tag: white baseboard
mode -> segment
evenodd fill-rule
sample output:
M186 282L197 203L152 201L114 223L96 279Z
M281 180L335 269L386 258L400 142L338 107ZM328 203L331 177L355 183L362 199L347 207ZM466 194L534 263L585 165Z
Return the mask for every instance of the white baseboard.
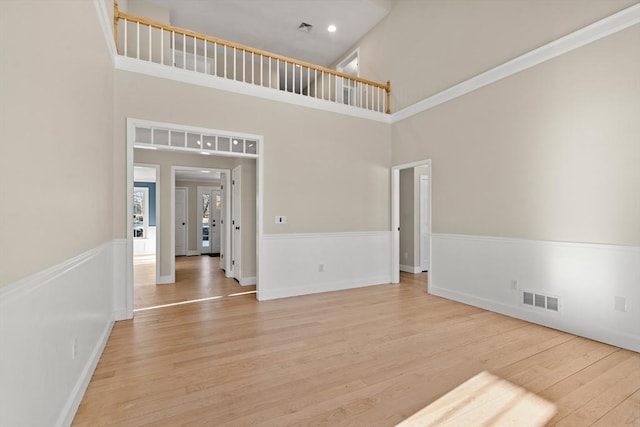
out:
M640 352L640 288L636 280L640 275L640 247L540 241L476 236L433 234L432 239L432 265L429 282L429 292L433 294L617 346ZM522 290L558 297L561 310L555 312L522 305ZM626 312L615 310L615 297L627 298Z
M114 309L114 241L110 241L40 272L0 289L0 336L2 340L2 350L0 354L0 376L2 383L0 390L0 426L15 426L29 425L46 426L68 426L73 418L107 339L113 323Z
M422 271L421 267L417 266L419 267L409 266L400 264L399 268L400 270L401 271L414 274L421 273Z
M187 251L186 255L187 257L194 256L199 256L202 254L198 251Z
M95 370L109 338L114 323L113 321L106 324L103 332L97 342L86 365L71 394L63 410L59 420L56 426L71 426L76 413Z
M262 241L263 253L261 282L259 286L258 299L263 300L346 289L386 283L391 282L391 231L377 231L375 232L289 234L265 235Z
M244 277L240 278L239 283L241 286L245 286L256 285L257 281L256 277L255 276L253 277Z

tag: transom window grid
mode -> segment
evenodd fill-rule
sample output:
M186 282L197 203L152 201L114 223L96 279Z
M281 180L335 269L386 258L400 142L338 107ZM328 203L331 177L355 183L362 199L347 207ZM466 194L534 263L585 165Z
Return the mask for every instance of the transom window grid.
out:
M186 150L196 152L203 154L218 154L241 155L248 157L257 157L258 153L258 141L255 139L246 138L238 136L196 132L152 126L135 125L135 146L149 146L161 149L173 149Z

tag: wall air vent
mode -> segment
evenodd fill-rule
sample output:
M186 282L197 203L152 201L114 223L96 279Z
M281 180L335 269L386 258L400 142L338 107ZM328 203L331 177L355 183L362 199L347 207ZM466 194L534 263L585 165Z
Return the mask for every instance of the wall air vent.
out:
M536 307L538 308L556 312L559 312L559 298L532 292L526 291L522 291L522 304L526 306Z
M312 29L313 25L305 22L301 22L299 26L298 25L298 30L309 33Z

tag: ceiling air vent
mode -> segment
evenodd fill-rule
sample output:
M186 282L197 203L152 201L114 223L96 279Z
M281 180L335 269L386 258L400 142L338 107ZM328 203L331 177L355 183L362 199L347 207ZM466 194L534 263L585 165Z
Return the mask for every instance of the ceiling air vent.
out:
M555 312L559 312L559 298L557 297L549 296L533 292L523 291L522 296L522 304L528 306L535 307Z
M300 22L302 23L298 26L298 30L309 33L311 30L313 26L314 25L304 22Z

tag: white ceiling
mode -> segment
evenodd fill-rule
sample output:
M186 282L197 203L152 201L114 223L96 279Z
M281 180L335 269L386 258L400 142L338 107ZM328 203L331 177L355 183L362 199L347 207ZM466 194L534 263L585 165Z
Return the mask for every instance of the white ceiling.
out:
M338 60L365 34L389 12L392 0L148 0L151 2L169 9L171 24L227 40L323 66L329 66ZM302 21L314 25L309 33L297 30ZM327 28L330 24L336 25L337 31L333 33L328 33Z

